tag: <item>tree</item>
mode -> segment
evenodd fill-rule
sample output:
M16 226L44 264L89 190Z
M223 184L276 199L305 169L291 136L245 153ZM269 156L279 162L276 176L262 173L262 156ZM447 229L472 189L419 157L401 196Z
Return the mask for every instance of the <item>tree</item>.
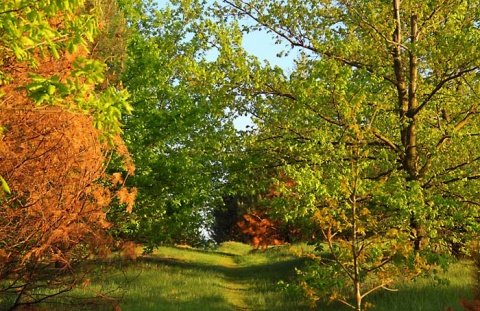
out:
M145 244L149 250L162 243L185 243L196 244L203 239L201 230L210 222L212 209L222 197L222 186L225 173L223 165L225 157L229 156L228 137L234 133L225 104L212 90L215 86L202 80L210 75L209 64L203 57L208 43L196 31L194 25L203 12L202 6L193 5L184 7L170 5L161 9L145 5L126 17L132 25L132 36L128 48L128 60L122 82L132 95L131 100L135 109L132 116L125 119L125 138L136 165L136 175L128 182L139 188L137 207L130 217L124 220L123 232L118 233Z
M228 241L232 241L249 242L242 233L241 233L237 223L243 219L242 215L246 212L245 203L252 200L246 200L243 198L232 196L226 196L222 198L221 205L213 210L213 221L209 229L209 234L214 241L219 244Z
M12 191L1 203L0 237L2 241L0 279L1 279L0 292L3 308L6 302L11 303L10 308L36 303L55 296L69 290L83 281L85 277L79 265L91 256L104 254L112 242L106 231L110 225L106 220L105 210L113 194L97 180L103 177L105 161L104 152L107 148L103 147L99 140L99 132L94 129L91 118L81 114L76 115L54 108L46 108L41 110L0 111L0 120L9 129L3 134L0 146L2 162L1 172L8 182ZM49 288L51 292L41 292L40 288ZM16 298L12 301L3 299L10 296Z
M0 303L2 307L12 309L44 301L70 290L84 280L86 271L79 269L81 263L93 256L106 254L112 241L107 230L111 225L106 220L107 206L116 193L122 202L131 207L134 195L124 188L114 187L121 177L117 175L111 177L105 173L109 155L115 149L120 150L123 145L119 136L121 113L130 110L126 100L127 92L111 86L104 86L101 93L95 87L104 81L105 64L88 56L88 41L92 41L97 29L96 6L87 9L85 1L12 1L0 3L0 22L2 30L0 69L2 77L0 88L2 99L0 110L1 138L0 145L1 174L8 184L8 190L0 194L0 238L2 242L0 249Z
M405 277L417 275L451 252L451 244L476 238L478 231L479 130L478 126L479 56L478 2L458 0L444 2L432 1L307 1L227 0L217 10L218 24L231 21L232 37L236 38L240 31L266 30L280 43L285 43L300 54L290 74L247 57L243 51L220 33L212 40L222 46L217 62L229 63L223 69L229 83L222 83L235 97L230 109L253 116L256 128L246 140L246 150L256 158L251 167L270 165L282 167L285 174L295 181L296 187L283 187L284 196L279 197L274 210L286 221L311 222L321 233L317 246L328 245L330 257L320 262L305 283L314 299L330 296L346 303L356 310L362 310L365 295ZM325 271L336 284L324 283L319 271ZM354 291L346 290L348 283Z

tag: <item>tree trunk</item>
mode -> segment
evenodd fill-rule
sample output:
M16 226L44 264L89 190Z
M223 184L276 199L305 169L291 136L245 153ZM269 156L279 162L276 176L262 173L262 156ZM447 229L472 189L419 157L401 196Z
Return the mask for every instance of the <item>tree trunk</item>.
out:
M392 50L393 61L398 97L399 118L401 124L405 124L401 131L401 141L404 148L404 153L401 157L403 170L408 174L407 181L417 180L421 177L418 173L418 163L419 159L417 149L417 132L416 128L418 109L417 87L418 77L418 59L413 48L418 38L418 23L416 14L413 11L410 18L410 40L413 50L408 50L408 88L407 85L407 79L405 75L406 67L402 57L402 34L400 10L401 0L393 0L393 16L396 22L396 27L393 34L393 38L394 46ZM410 227L415 234L413 241L415 250L421 250L423 235L422 230L414 211L411 211Z

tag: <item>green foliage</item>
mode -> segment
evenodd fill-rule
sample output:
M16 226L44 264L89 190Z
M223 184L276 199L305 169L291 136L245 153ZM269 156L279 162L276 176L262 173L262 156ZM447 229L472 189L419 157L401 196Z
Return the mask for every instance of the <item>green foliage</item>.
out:
M199 3L189 6L168 6L162 9L156 9L147 5L127 18L132 20L131 28L132 36L128 46L128 58L125 72L122 77L123 85L129 90L134 109L133 116L125 119L125 140L132 153L136 166L136 175L129 182L139 188L136 208L124 227L130 237L152 247L167 242L198 243L202 238L200 229L208 223L210 210L221 200L223 179L225 175L224 159L229 157L229 138L234 132L222 97L217 96L208 76L216 74L208 68L212 66L203 58L208 43L201 35L194 32L194 20L202 15L203 9Z
M0 28L3 34L0 46L1 53L11 53L20 61L26 61L35 66L38 62L34 56L37 52L36 49L40 49L41 54L50 53L55 57L59 58L59 50L67 50L71 52L75 51L79 45L87 48L87 40L92 41L97 29L95 15L91 14L80 14L79 9L84 7L86 0L44 1L22 0L20 1L5 1L0 4ZM62 17L62 27L57 27L51 24L52 19L58 18L61 13Z
M317 244L327 243L331 257L321 264L328 265L328 273L340 273L356 291L341 296L327 283L314 290L318 293L325 290L357 310L363 308L362 299L375 290L432 269L447 262L451 252L450 245L464 243L478 235L479 143L478 103L477 99L479 59L478 3L462 1L448 3L396 1L240 1L232 0L216 7L216 21L204 21L202 31L219 51L211 75L222 72L222 78L216 81L216 94L229 102L231 112L251 115L256 126L253 131L244 133L243 154L239 156L245 173L229 176L246 188L262 192L270 182L281 192L270 203L273 213L285 221L296 222L311 230ZM298 51L295 67L288 73L258 62L240 49L241 30L247 32L259 29L270 32L277 41L285 44L285 52ZM296 183L288 187L280 178L259 172L259 168L276 167Z
M0 176L0 180L2 188L2 196L4 193L9 194L11 193L10 189L7 183L4 178Z

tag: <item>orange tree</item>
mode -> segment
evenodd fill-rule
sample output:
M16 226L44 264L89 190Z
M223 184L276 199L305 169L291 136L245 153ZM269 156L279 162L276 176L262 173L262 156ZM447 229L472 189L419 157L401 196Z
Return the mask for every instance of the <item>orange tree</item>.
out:
M126 92L110 86L103 87L100 93L95 87L104 81L105 64L89 57L88 46L98 31L98 21L101 16L96 5L79 0L63 1L5 1L0 4L0 30L2 34L0 41L0 122L1 128L0 153L2 184L0 222L0 305L4 308L14 309L22 305L36 303L70 290L86 276L76 267L89 256L106 254L110 240L106 230L111 226L106 220L107 206L115 194L131 210L134 194L117 185L118 194L108 188L123 182L120 175L109 177L104 172L112 150L117 149L124 157L128 158L119 135L121 114L129 111ZM126 161L127 172L133 173L133 167Z

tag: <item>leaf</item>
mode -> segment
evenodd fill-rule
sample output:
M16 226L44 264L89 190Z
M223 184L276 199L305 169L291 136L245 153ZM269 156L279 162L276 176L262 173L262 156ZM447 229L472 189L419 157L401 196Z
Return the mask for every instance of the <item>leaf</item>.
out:
M0 181L3 191L8 194L12 194L11 193L10 189L7 183L3 177L1 175L0 177Z
M47 93L50 95L54 95L56 89L55 85L49 84L51 85L48 85Z

